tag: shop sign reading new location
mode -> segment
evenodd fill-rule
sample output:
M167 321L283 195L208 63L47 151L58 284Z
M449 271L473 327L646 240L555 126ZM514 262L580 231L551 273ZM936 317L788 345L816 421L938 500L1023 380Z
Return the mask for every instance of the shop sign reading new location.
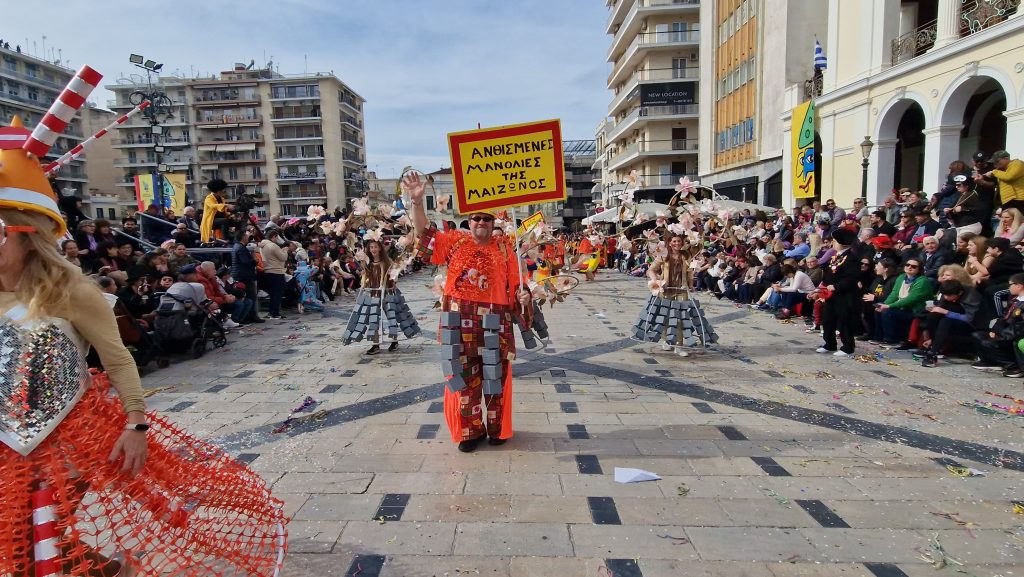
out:
M558 119L494 128L453 133L448 134L458 213L467 215L475 210L494 210L517 206L565 200L565 183L560 123Z
M694 104L696 82L672 82L670 83L654 83L641 85L640 106L661 106L668 105L672 106Z

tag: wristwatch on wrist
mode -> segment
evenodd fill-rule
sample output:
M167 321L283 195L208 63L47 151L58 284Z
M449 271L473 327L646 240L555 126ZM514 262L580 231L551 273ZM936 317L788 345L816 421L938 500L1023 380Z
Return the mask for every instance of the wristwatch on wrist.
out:
M129 423L125 425L125 430L130 431L144 432L148 431L150 426L145 423Z

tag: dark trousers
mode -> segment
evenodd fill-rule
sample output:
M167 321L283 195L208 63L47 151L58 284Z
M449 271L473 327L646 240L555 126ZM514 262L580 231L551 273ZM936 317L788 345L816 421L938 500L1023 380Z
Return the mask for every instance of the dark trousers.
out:
M849 354L853 354L855 346L854 335L856 329L854 321L858 311L855 301L857 294L834 294L825 301L822 307L822 324L824 343L824 348L833 351L837 349L837 331L842 342L841 350Z
M269 303L268 314L271 316L280 316L282 300L285 288L285 275L274 273L264 273L264 290L269 294Z
M797 292L785 292L779 291L780 307L789 311L795 313L795 308L798 304L803 303L801 310L802 317L812 317L812 305L808 302L806 294Z
M240 281L245 284L245 294L247 299L251 300L253 304L253 308L244 320L246 321L250 321L254 318L258 318L258 289L255 277L244 281Z
M911 325L915 319L915 315L912 311L901 309L890 308L882 311L881 318L883 341L892 344L901 342L907 339Z
M992 339L986 331L975 331L973 335L977 352L981 363L1000 365L1007 367L1011 366L1017 363L1017 352L1016 347L1013 341L1002 339Z
M963 348L969 351L972 344L971 334L973 329L969 324L963 321L950 318L942 314L929 313L924 321L926 333L932 342L928 350L934 353L944 353L955 348Z

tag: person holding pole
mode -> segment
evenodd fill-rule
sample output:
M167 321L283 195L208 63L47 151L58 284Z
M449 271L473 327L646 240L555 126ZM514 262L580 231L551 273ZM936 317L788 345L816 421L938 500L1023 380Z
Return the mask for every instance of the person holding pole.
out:
M441 303L440 341L442 346L442 366L445 377L444 410L452 439L462 452L472 452L486 435L490 445L501 445L512 437L512 383L511 362L515 357L515 343L512 325L514 313L532 306L532 295L522 282L517 253L512 237L494 234L496 214L488 210L478 210L469 214L469 231L453 230L444 232L428 226L424 205L425 184L418 173L409 172L402 178L401 187L410 198L410 217L422 247L432 247L432 263L449 266Z

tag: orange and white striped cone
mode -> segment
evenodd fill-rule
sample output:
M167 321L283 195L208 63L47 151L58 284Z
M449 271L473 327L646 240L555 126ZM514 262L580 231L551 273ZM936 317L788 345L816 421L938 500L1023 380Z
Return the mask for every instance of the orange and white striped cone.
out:
M33 545L34 571L35 577L49 577L59 575L58 559L59 555L58 536L54 490L44 484L37 490L32 493Z
M64 89L35 128L23 146L25 151L41 158L47 153L66 128L76 113L84 104L89 95L97 87L103 76L98 72L86 65L82 67Z

